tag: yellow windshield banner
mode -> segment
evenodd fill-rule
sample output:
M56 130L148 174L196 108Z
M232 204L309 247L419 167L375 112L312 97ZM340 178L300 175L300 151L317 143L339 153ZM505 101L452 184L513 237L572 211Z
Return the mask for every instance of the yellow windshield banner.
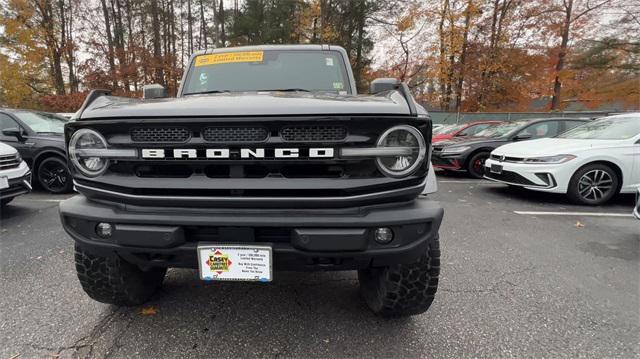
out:
M203 55L196 57L195 62L195 67L210 65L230 63L255 62L259 62L263 61L263 51L252 51L250 52L234 52L213 54Z

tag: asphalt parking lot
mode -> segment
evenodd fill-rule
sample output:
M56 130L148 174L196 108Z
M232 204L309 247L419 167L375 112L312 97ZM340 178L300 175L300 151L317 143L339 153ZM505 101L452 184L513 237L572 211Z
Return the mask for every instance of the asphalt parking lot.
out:
M456 176L440 177L440 192L430 197L441 202L446 212L441 234L443 252L441 284L433 306L425 315L390 321L371 315L358 295L356 273L277 273L272 284L202 283L194 270L170 270L163 289L146 307L120 308L91 301L81 289L74 270L72 241L59 226L57 204L64 197L35 193L17 199L1 213L1 241L0 358L67 357L286 357L605 357L640 357L640 222L631 217L633 197L624 195L605 207L593 208L570 205L560 196L508 190L505 186ZM589 216L571 212L595 212L603 216Z

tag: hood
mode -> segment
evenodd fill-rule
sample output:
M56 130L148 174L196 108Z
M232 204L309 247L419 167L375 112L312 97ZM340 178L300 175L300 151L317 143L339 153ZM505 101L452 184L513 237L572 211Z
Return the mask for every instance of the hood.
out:
M519 142L510 143L500 147L493 151L494 154L515 157L546 156L550 156L562 154L571 154L577 152L599 148L607 148L620 146L623 141L617 140L600 140L578 139L550 138L537 139Z
M306 115L355 114L409 115L409 107L403 96L397 90L377 95L342 95L326 93L286 92L253 92L192 95L176 98L146 100L109 96L100 97L90 104L81 115L81 120L95 118L159 117L216 116Z
M506 142L509 140L502 138L480 137L454 137L445 141L438 142L438 146L452 146L473 145L485 143L493 143Z
M16 154L15 153L18 151L13 147L4 143L0 142L0 156L4 156Z

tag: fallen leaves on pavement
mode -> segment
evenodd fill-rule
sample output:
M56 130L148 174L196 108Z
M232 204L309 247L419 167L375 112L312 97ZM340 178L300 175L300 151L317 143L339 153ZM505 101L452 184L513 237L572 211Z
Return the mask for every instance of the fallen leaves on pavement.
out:
M142 308L140 314L144 316L148 316L155 315L157 314L158 310L157 308L153 306L148 306L150 307L146 307Z

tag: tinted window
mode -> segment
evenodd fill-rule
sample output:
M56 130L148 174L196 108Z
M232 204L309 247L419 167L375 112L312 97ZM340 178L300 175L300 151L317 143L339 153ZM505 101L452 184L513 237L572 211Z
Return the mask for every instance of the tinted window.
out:
M5 114L0 114L0 131L9 128L17 128L19 127L16 121L12 119L12 118Z
M547 121L543 122L540 122L527 127L523 130L517 134L526 134L531 135L531 139L554 137L559 133L559 129L560 125L559 121Z
M450 125L444 128L439 131L439 134L446 135L451 135L458 132L461 129L465 127L464 123L459 125Z
M17 123L12 119L8 116L4 114L0 114L0 130L3 130L8 128L17 127Z
M233 92L269 90L298 89L314 91L351 92L345 65L340 54L334 51L266 50L262 51L232 52L201 55L196 57L189 71L184 90L185 94L215 91L228 91Z
M528 122L529 121L514 121L510 122L506 122L497 125L491 126L477 133L476 136L497 138L509 135Z
M16 137L12 136L7 136L1 133L1 131L10 128L18 128L20 127L18 123L9 116L5 114L0 113L0 137L3 141L7 141L14 142L17 140Z
M458 135L463 136L473 136L477 134L479 132L484 130L490 126L490 124L477 124L469 127L460 132Z

